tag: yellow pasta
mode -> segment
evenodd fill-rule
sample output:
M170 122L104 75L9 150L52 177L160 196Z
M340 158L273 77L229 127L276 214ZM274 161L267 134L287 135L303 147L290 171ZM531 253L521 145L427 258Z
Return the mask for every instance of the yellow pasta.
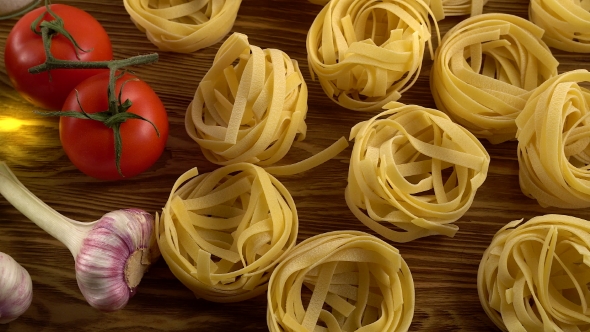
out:
M443 13L445 15L442 17L454 16L458 16L469 15L473 16L482 14L484 5L489 1L487 0L431 0L430 6L436 13L435 8L440 8L442 2ZM440 20L442 18L436 18Z
M267 320L269 331L343 331L390 332L407 331L413 318L415 301L414 286L410 270L397 249L369 234L353 231L337 231L314 236L298 244L275 269L269 282Z
M590 162L590 91L580 86L579 83L590 82L590 73L584 69L564 73L549 80L535 90L526 104L525 108L516 120L518 145L519 177L520 186L523 193L537 200L542 207L553 206L563 208L583 208L590 207L590 172L589 168Z
M234 24L242 0L123 0L125 8L134 23L141 31L146 33L148 39L161 50L182 53L190 53L217 43L230 31Z
M157 240L162 256L175 276L199 298L217 302L233 302L245 300L266 292L271 273L281 259L295 244L298 231L298 219L296 207L290 194L284 186L260 167L245 162L220 168L212 172L199 175L196 168L189 170L177 180L161 215L156 217Z
M349 169L348 182L345 192L346 201L353 214L365 225L389 240L397 242L406 242L430 235L441 234L452 237L459 228L452 223L462 217L471 205L477 190L486 178L490 160L489 155L479 141L468 131L450 120L448 116L439 111L418 106L393 103L385 107L390 108L374 117L353 127L350 138L355 140Z
M486 4L488 0L434 0L430 1L426 1L433 12L435 18L438 22L448 16L455 16L472 15L472 16L481 14L483 10L483 6ZM312 3L320 5L325 5L331 0L308 0Z
M294 139L303 140L306 134L307 99L308 95L307 86L296 61L289 58L284 52L274 49L263 50L256 46L250 45L246 35L234 33L221 46L211 67L198 86L193 100L187 109L185 122L188 135L198 143L207 159L216 164L225 165L242 161L265 165L270 165L281 159L287 153Z
M590 53L590 2L586 0L531 0L529 7L529 19L546 31L542 39L551 47L570 52Z
M470 131L478 138L484 138L494 144L514 139L516 131L515 119L521 111L532 91L546 80L557 75L558 62L542 40L543 30L526 20L513 15L493 13L480 15L466 19L451 29L444 37L441 45L437 50L430 83L432 93L438 109L446 113L455 121Z
M210 69L199 84L193 100L187 109L185 121L186 130L191 138L197 142L206 158L215 164L226 165L242 162L248 162L263 166L272 165L284 157L291 147L294 140L304 140L307 130L305 120L307 109L308 89L297 63L280 50L272 49L263 50L256 46L250 45L246 35L234 33L221 46ZM316 166L336 155L348 146L345 138L341 138L329 148L302 162L293 165L269 167L268 171L274 174L293 174Z
M496 325L504 331L519 332L534 331L559 332L590 331L590 290L590 221L563 215L545 215L536 217L523 224L521 219L511 222L497 232L482 258L478 271L477 286L480 301L486 313Z
M430 17L434 14L423 0L386 0L382 1L362 0L332 0L326 5L313 22L308 33L306 45L309 65L313 78L317 77L323 89L329 98L345 108L361 111L371 111L380 110L388 102L398 100L415 82L420 72L426 44L433 54ZM440 40L438 26L435 21L436 37Z

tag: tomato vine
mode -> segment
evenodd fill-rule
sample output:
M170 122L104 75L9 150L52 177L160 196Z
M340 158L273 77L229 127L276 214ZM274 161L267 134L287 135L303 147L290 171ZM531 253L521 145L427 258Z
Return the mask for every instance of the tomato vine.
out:
M115 83L124 73L123 68L152 63L158 60L158 54L154 53L136 56L120 60L98 61L78 61L58 59L51 53L51 45L52 37L58 34L65 36L73 45L77 51L87 52L90 50L83 50L64 27L63 20L50 9L49 0L45 0L46 11L31 24L31 29L36 33L41 35L46 56L45 63L29 68L30 74L38 74L47 71L51 80L51 70L64 68L71 69L109 69L109 78L107 90L108 109L100 112L92 113L86 113L78 102L81 111L43 111L38 113L49 116L71 117L98 121L113 130L116 168L120 176L124 177L120 164L123 144L120 131L121 124L130 119L137 119L150 122L159 138L160 134L156 125L144 117L127 111L132 105L132 101L128 99L123 101L121 97L124 83L118 96L115 92ZM42 21L46 14L50 15L54 19Z

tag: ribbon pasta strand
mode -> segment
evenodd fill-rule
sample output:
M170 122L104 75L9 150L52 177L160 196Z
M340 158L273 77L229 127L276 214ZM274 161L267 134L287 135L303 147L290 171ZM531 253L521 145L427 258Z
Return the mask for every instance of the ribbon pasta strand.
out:
M590 53L590 2L586 0L531 0L529 7L529 18L537 25L545 30L543 40L551 47L569 52Z
M415 302L414 285L410 270L397 249L374 236L362 232L350 231L338 231L316 235L298 244L275 269L269 282L267 320L268 327L270 332L289 331L356 331L377 332L388 331L395 332L407 331L413 318ZM306 290L312 293L308 299Z
M356 217L368 227L391 241L406 242L422 237L438 234L453 236L459 228L452 223L460 218L471 205L477 190L486 178L490 160L490 156L478 140L468 131L450 120L448 116L439 111L418 106L393 103L386 106L388 109L367 121L358 124L352 128L350 138L355 140L349 169L348 182L345 192L347 205Z
M208 160L219 165L227 165L242 162L247 162L266 167L274 164L285 156L295 140L301 141L305 138L307 127L305 121L308 108L307 104L308 94L307 86L296 61L289 58L284 52L274 49L262 49L249 43L246 35L234 33L221 46L211 67L200 83L193 99L186 112L185 127L189 136L199 144L203 153ZM291 165L267 167L269 172L282 175L298 173L316 166L334 157L348 146L346 139L342 138L329 148L301 162Z
M434 15L426 3L421 0L386 0L382 1L362 0L331 0L316 17L309 30L306 43L309 67L313 78L317 77L323 89L329 98L340 105L351 110L366 111L380 110L388 102L398 100L415 82L420 72L426 44L433 55L430 17ZM435 20L434 25L439 42L440 40L438 26Z
M519 181L522 192L529 197L536 199L542 207L553 206L561 208L590 208L590 169L590 90L579 86L584 82L590 82L590 72L583 69L564 73L549 80L535 90L526 104L525 108L516 120L518 145Z
M441 44L436 53L430 83L432 93L438 109L446 113L455 121L470 131L478 138L484 138L494 144L514 139L516 131L515 119L522 110L532 91L548 79L557 75L558 62L542 40L543 30L526 20L513 15L492 13L480 15L466 19L454 27L445 35Z
M483 256L478 269L477 286L480 302L486 313L499 328L505 331L553 331L557 332L578 331L588 331L590 327L590 312L588 307L590 298L590 237L590 221L563 215L545 215L535 217L524 223L520 220L512 221L497 232Z
M298 231L298 217L295 204L288 190L275 178L260 167L245 162L220 168L212 172L199 175L195 167L179 177L173 187L169 198L160 216L156 215L157 240L162 256L175 276L199 298L217 302L237 302L257 296L266 291L271 273L278 262L295 244Z
M148 39L161 50L182 53L190 53L210 46L221 40L233 27L242 0L123 0L124 6L137 28L146 33Z
M489 0L432 0L430 6L434 12L436 8L440 7L441 5L437 3L441 2L443 10L444 17L455 16L461 16L468 15L473 16L482 14L483 8L488 1Z

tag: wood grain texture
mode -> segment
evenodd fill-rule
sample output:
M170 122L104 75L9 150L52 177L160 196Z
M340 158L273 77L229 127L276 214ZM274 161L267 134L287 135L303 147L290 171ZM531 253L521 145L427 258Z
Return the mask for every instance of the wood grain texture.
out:
M204 158L197 144L190 139L184 130L184 114L200 81L211 64L220 43L191 54L160 53L160 60L154 64L135 68L136 73L153 87L167 107L171 128L166 149L159 161L149 170L135 178L116 182L101 182L85 176L72 165L60 147L57 119L43 118L33 113L34 108L22 100L11 88L2 61L0 65L0 115L22 119L27 122L18 132L0 133L0 159L5 160L28 188L55 209L69 217L83 221L93 221L110 210L131 206L154 212L161 210L177 177L190 168L197 166L202 174L217 168ZM99 312L88 305L79 291L74 274L74 262L68 250L24 217L4 200L0 198L0 250L12 256L28 270L33 279L34 297L30 309L16 321L0 327L0 331L266 331L266 298L262 296L242 303L218 304L198 299L174 277L163 260L159 260L144 277L137 294L124 309L113 313ZM549 213L564 213L590 220L590 210L544 209L521 193L518 183L518 167L515 141L493 146L484 142L492 158L488 179L477 193L472 207L456 224L461 228L454 239L436 235L404 244L391 243L398 248L411 269L416 289L416 309L411 331L498 331L481 308L476 291L477 268L482 255L496 231L509 221ZM306 34L320 7L303 0L244 0L232 31L247 34L251 43L260 47L281 49L299 62L309 87L308 135L305 141L296 143L282 163L287 164L301 160L323 149L342 136L347 136L353 125L368 118L370 114L343 109L328 99L317 81L312 82L307 65L305 43ZM354 217L346 205L344 197L350 152L350 147L336 158L307 173L279 178L293 195L300 217L299 241L322 232L349 229L371 232ZM89 12L101 22L111 37L116 59L158 51L132 23L120 0L53 1L73 5ZM428 83L431 61L427 55L419 80L402 98L402 102L434 107ZM510 13L526 18L528 2L524 0L490 0L484 11ZM560 63L560 72L577 68L589 69L588 56L554 51ZM0 54L2 58L7 35L17 19L0 21ZM442 35L462 18L449 18L439 23Z

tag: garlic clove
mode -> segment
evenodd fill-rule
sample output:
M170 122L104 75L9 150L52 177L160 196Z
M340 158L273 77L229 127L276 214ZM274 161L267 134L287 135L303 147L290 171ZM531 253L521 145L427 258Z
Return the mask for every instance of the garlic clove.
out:
M84 240L77 255L75 268L78 285L83 295L90 305L100 310L107 311L113 311L123 308L134 294L143 275L151 264L159 255L155 241L153 216L145 211L137 209L125 209L106 213L91 229Z
M24 313L29 307L32 301L32 281L28 272L10 256L0 252L0 324L8 323L14 320Z

